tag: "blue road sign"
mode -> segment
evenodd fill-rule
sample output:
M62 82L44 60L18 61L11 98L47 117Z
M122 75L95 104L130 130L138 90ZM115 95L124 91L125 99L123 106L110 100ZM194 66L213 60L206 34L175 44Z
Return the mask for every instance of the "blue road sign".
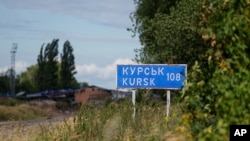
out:
M186 79L187 71L187 65L185 64L173 64L169 65L159 64L145 64L141 65L117 65L117 78L116 82L117 84L117 88L133 88L131 89L140 88L147 88L166 89L180 89L184 87Z

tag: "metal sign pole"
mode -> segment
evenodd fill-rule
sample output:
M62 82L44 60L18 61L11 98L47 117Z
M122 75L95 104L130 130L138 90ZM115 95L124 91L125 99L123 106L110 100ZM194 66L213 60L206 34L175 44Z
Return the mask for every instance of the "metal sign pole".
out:
M133 114L132 115L133 119L135 119L136 109L135 109L136 95L136 90L133 89L132 92L132 98L133 110Z
M167 117L169 117L170 103L170 90L167 90L167 95L166 99L167 97L166 106L166 113Z

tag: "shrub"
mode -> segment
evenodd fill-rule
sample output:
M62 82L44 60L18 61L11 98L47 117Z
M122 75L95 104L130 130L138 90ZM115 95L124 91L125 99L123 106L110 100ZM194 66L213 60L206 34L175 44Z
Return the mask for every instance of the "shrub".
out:
M250 90L249 92L250 84L250 71L249 73L250 55L249 53L250 49L250 23L249 25L250 17L250 3L244 0L236 1L231 1L209 0L203 5L202 22L201 21L202 28L202 37L207 43L208 50L207 55L207 66L202 66L197 62L193 67L188 76L189 84L185 91L183 99L185 106L184 108L187 121L186 127L190 127L195 140L229 140L229 124L250 124Z
M62 110L66 110L70 108L70 104L66 101L57 101L56 104L57 109Z
M11 98L7 98L3 100L2 100L0 104L6 106L16 106L18 103L19 102L15 99Z

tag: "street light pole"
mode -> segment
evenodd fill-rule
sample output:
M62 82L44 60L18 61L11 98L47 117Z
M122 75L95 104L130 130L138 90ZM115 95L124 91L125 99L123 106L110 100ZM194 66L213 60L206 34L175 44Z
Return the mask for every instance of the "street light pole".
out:
M11 62L10 77L10 89L11 93L15 98L15 74L16 76L15 71L15 55L17 48L17 43L14 43L13 45L10 54L11 52Z

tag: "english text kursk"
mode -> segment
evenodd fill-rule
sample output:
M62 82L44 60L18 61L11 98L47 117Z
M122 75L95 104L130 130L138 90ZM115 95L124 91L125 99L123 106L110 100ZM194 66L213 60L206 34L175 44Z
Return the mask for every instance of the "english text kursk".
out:
M155 78L122 78L122 85L125 86L155 86L155 81L154 83Z

